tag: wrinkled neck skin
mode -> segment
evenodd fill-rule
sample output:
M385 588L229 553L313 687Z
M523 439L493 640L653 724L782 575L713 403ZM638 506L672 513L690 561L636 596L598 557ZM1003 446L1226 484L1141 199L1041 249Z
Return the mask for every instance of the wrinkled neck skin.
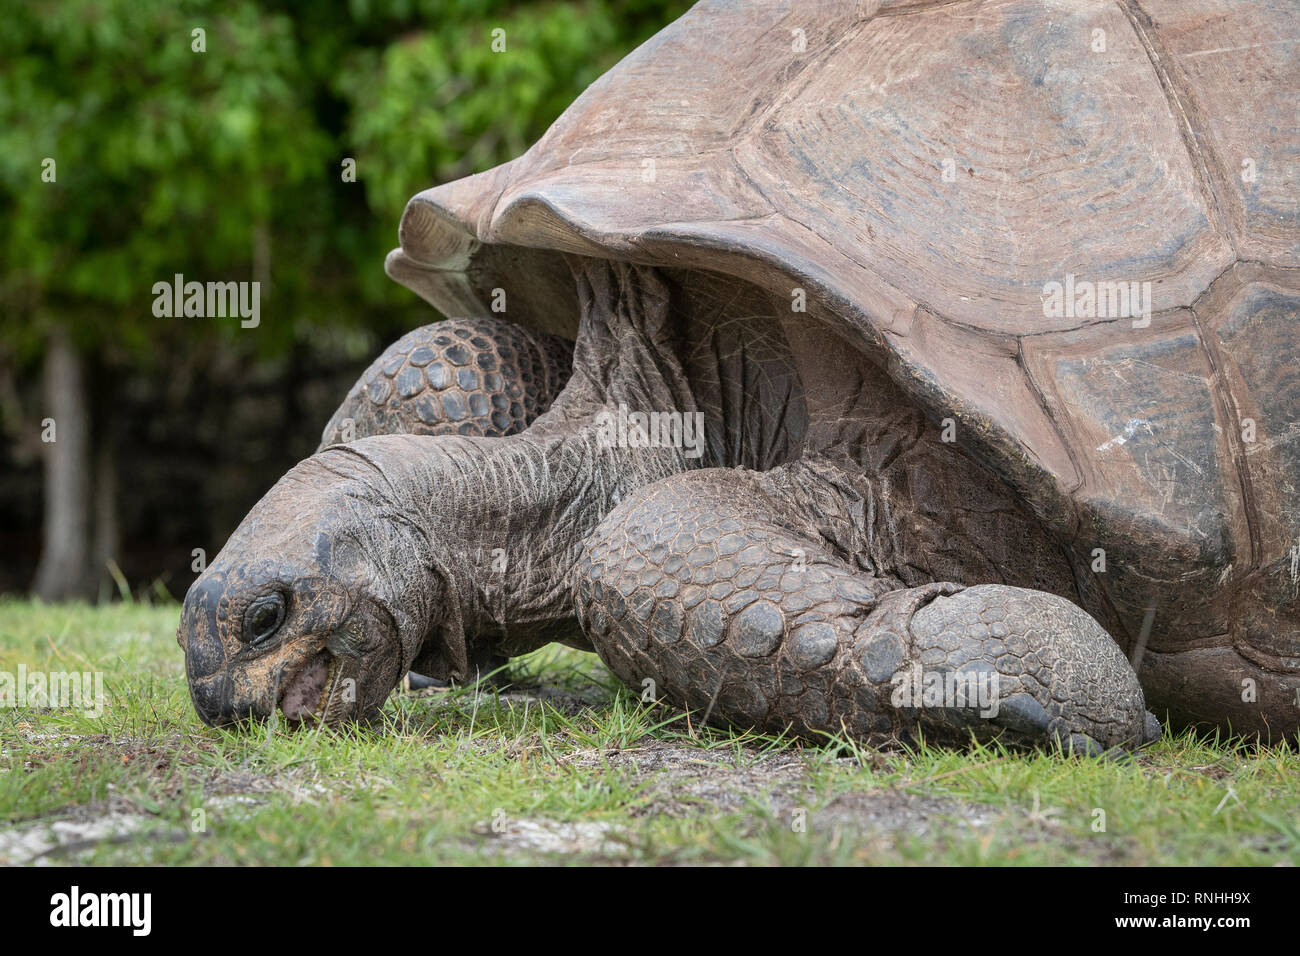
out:
M390 534L385 542L371 542L397 555L393 576L405 579L387 582L412 618L429 622L423 649L436 676L467 679L474 661L490 652L508 656L523 653L554 640L570 638L575 615L570 588L571 573L582 541L623 496L641 484L685 469L686 463L670 449L641 450L633 467L614 450L602 448L595 425L567 432L489 440L443 436L381 436L326 450L320 458L348 456L366 463L372 493L383 501L389 529L410 528L414 534Z
M403 604L414 617L428 615L429 630L418 655L422 674L459 679L471 677L474 661L492 653L511 657L556 640L578 640L570 580L583 540L619 501L643 484L708 462L687 456L681 447L612 447L600 413L616 414L619 407L648 412L695 411L694 400L674 354L668 290L652 271L616 264L574 265L583 307L573 376L551 409L524 433L506 438L395 435L378 436L327 449L315 457L324 466L350 459L354 476L359 470L391 528L414 532L388 535L391 543L371 542L368 550L396 550L408 579L399 583Z

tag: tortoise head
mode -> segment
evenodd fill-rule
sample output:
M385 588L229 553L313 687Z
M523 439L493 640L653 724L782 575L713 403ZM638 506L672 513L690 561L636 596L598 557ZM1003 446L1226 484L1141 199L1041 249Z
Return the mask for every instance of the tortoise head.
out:
M295 466L251 510L217 557L188 590L178 630L178 641L186 655L187 676L195 709L204 722L214 726L270 716L278 706L292 722L373 718L404 674L430 630L437 590L420 555L424 542L393 497L380 464L353 445L327 449Z

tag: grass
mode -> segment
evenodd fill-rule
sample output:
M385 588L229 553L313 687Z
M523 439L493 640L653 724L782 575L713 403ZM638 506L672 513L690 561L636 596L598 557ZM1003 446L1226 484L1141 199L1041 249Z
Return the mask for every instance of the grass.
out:
M999 750L883 752L832 739L821 745L690 725L684 716L623 691L592 655L553 647L512 663L512 693L457 691L393 696L382 728L290 733L272 724L247 734L206 729L192 712L175 637L176 605L51 606L0 599L0 671L103 671L106 703L98 718L72 709L0 708L0 863L229 864L523 864L539 862L847 864L1263 865L1300 862L1300 757L1290 748L1243 749L1183 736L1165 738L1126 763Z

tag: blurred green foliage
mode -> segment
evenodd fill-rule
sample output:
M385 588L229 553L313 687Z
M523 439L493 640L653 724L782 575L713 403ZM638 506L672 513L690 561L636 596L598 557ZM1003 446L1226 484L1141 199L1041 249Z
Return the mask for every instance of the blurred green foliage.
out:
M240 337L240 347L274 356L326 328L382 327L410 297L382 275L405 199L420 189L493 166L523 152L592 80L690 5L682 0L587 0L577 3L509 3L498 0L351 0L345 3L250 2L246 0L4 0L0 14L0 223L0 344L21 366L37 356L50 323L63 324L86 354L111 353L119 364L159 362L173 348L197 349L214 336ZM235 319L160 319L152 316L152 285L180 273L200 281L252 279L259 249L269 251L268 286L262 289L262 325L253 337ZM354 157L358 181L343 181L341 163ZM55 182L42 181L44 159L55 160ZM505 52L491 49L495 29L504 30ZM204 52L195 52L195 29L203 29Z

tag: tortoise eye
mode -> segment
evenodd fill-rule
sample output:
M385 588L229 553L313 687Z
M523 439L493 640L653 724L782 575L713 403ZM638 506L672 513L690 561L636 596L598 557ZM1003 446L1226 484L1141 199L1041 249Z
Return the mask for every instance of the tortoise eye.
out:
M274 593L254 601L245 612L243 635L245 642L255 645L263 643L275 635L285 618L285 602L282 594Z

